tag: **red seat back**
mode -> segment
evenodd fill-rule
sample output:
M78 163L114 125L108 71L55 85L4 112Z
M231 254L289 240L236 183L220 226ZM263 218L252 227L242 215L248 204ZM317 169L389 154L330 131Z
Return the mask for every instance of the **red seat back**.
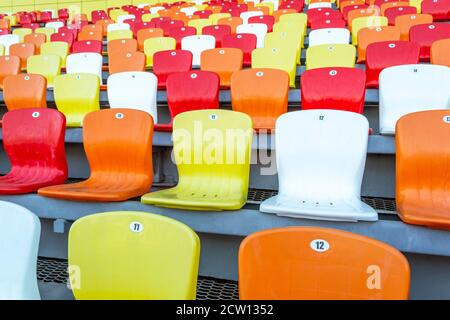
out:
M202 34L205 35L211 35L215 37L216 41L216 47L221 47L224 36L232 34L231 33L231 26L227 25L209 25L211 26L206 26L202 28Z
M102 54L102 42L100 41L91 40L88 40L84 41L78 41L73 43L72 50L73 53L90 52Z
M450 24L446 23L432 23L430 24L422 24L411 27L410 32L410 41L418 43L420 47L420 57L421 61L429 61L430 57L430 49L433 42L441 39L450 38Z
M257 39L256 35L252 34L231 34L223 37L222 42L222 47L227 48L238 48L242 50L244 55L243 60L243 66L251 66L251 56L252 50L256 49Z
M191 52L186 50L167 50L165 51L160 51L155 53L153 57L153 73L157 76L158 80L158 86L161 90L166 87L167 78L170 74L180 72L186 72L191 70L192 62L193 57Z

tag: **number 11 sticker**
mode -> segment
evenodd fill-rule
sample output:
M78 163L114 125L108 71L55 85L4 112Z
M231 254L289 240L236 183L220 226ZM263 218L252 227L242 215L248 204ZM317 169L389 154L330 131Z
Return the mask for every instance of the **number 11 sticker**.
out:
M139 233L143 231L144 229L144 227L142 223L138 222L134 221L136 222L131 222L129 226L130 230L135 233Z

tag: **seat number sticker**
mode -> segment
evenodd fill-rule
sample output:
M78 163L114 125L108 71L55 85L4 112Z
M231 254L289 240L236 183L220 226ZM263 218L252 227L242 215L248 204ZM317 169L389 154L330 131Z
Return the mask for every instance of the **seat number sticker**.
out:
M450 115L447 115L443 117L443 121L446 123L450 123Z
M330 247L329 243L325 240L321 239L316 239L312 241L311 241L310 245L311 249L312 249L317 252L324 252L328 251Z
M139 233L143 231L144 229L144 227L142 223L135 221L133 222L131 222L129 228L130 226L130 230L135 233Z

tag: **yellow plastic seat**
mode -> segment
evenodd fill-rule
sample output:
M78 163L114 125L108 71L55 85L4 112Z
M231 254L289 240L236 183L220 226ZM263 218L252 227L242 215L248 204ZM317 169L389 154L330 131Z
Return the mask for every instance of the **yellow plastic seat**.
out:
M69 127L80 127L86 114L100 109L99 101L100 89L100 81L98 75L83 73L78 74L67 74L56 77L54 81L54 99L58 110L64 114L66 118L66 125Z
M227 13L214 13L210 15L208 19L210 20L210 25L215 25L219 24L218 21L223 18L230 18L231 16L231 14Z
M121 9L114 9L109 12L110 19L117 21L117 18L121 15L127 15L128 13L128 12Z
M131 30L127 30L121 29L123 30L113 30L108 32L107 35L107 40L108 42L113 40L120 39L132 39L133 37L133 33Z
M289 14L284 14L280 16L279 22L283 23L284 22L294 22L298 23L303 26L303 34L306 34L307 26L307 15L304 13L287 13Z
M61 66L63 69L66 65L66 59L69 52L69 46L67 42L59 41L55 41L57 42L47 42L41 45L40 49L40 53L44 55L56 55L60 57L61 61Z
M30 56L27 60L27 73L32 74L39 74L45 77L47 81L47 87L53 87L54 82L54 78L60 74L61 58L57 55L47 55L42 54L38 55Z
M24 37L29 34L33 33L32 29L30 28L18 28L13 30L12 34L17 35L19 36L20 40L20 42L24 42Z
M0 56L3 56L5 53L5 47L4 46L0 44Z
M306 51L306 68L307 70L311 69L329 67L354 67L356 58L356 49L353 45L347 44L338 44L330 45L324 44L326 45L320 45L309 47Z
M273 25L273 32L277 33L281 33L283 32L296 39L295 40L295 41L300 43L300 48L304 48L304 42L305 32L307 31L304 31L301 23L293 21L285 21L283 22L278 22Z
M417 11L417 14L421 14L421 4L423 0L409 0L409 5L412 6L416 7Z
M144 52L146 56L146 65L152 67L153 65L153 56L156 52L168 50L172 50L176 49L176 39L171 37L153 37L155 38L150 38L145 40L144 43Z
M291 50L296 50L296 64L300 64L301 54L301 45L298 35L294 32L287 32L281 31L283 32L273 32L266 34L264 43L266 47L276 47Z
M194 300L196 296L196 290L200 252L200 240L194 231L182 223L170 218L145 212L118 211L100 213L86 216L74 222L69 232L68 257L71 288L76 299L121 299Z
M383 26L387 26L388 24L388 19L387 17L379 16L370 16L366 17L361 17L357 18L352 21L352 42L353 46L358 44L358 40L357 36L359 31L360 30L364 28L373 28Z
M194 20L189 20L188 25L189 26L195 27L198 35L202 34L202 31L203 27L207 26L212 25L210 20L208 19L192 19Z
M160 16L156 13L153 14L149 13L145 13L147 14L143 14L141 18L142 22L149 22L154 18L156 18Z
M262 2L255 5L255 8L259 8L264 9L262 8L267 8L269 12L269 15L273 15L274 9L274 3L268 2Z
M55 33L55 29L53 28L45 27L43 27L35 29L34 33L46 34L46 41L49 42L51 41L51 35Z
M269 68L282 70L286 71L289 75L290 80L289 83L290 87L295 88L296 70L296 62L297 52L293 46L289 47L288 46L278 47L267 47L262 48L258 48L252 51L252 68Z
M178 171L179 180L176 187L146 194L140 199L144 203L167 207L194 210L238 210L246 203L248 190L251 146L252 142L252 121L250 117L243 113L227 110L207 109L185 112L177 115L174 120L173 127L174 156Z

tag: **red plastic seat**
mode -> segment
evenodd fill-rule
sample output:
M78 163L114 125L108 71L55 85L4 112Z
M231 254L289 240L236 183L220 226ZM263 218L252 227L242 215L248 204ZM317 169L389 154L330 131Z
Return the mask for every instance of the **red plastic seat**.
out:
M388 18L388 24L391 25L395 25L395 18L402 15L412 14L416 14L417 12L417 8L413 6L397 6L386 9L384 13L384 16Z
M258 16L251 17L248 19L248 23L262 23L267 25L268 31L266 32L272 32L273 28L273 24L275 23L275 19L273 16L269 15L262 15Z
M44 11L40 13L40 22L45 22L43 23L49 22L51 21L53 17L52 16L52 12L50 11Z
M331 8L316 8L307 11L308 21L308 26L310 26L314 22L325 20L336 20L343 19L343 15L340 11L336 10L334 10Z
M87 40L83 41L78 41L73 43L72 49L72 53L76 53L89 52L95 53L102 54L102 43L101 41L91 40Z
M210 10L203 10L199 11L196 11L192 14L199 16L200 19L208 19L211 14L212 14L214 13Z
M64 27L60 27L58 31L60 33L72 33L73 37L73 41L76 41L78 34L78 29L75 28L70 26L62 26Z
M58 17L61 19L68 19L69 17L69 10L67 8L63 8L58 10Z
M423 0L421 4L421 7L422 13L430 14L433 16L433 20L435 21L439 21L450 20L450 0Z
M333 67L321 68L308 70L301 76L301 106L302 110L315 109L328 109L350 111L363 114L364 105L366 77L364 71L356 68Z
M152 18L150 22L153 23L155 28L160 28L161 24L167 21L171 21L172 20L168 17L154 17L156 18Z
M162 131L172 131L172 122L175 116L183 112L202 109L215 109L219 108L219 91L220 81L219 77L216 73L207 71L196 70L194 71L183 72L170 74L167 78L166 86L167 88L167 99L169 110L171 117L171 122L167 124L159 124L155 125L155 130Z
M168 50L156 52L153 56L153 73L157 76L158 80L158 88L163 90L166 86L167 77L171 74L181 72L186 72L191 70L192 62L193 57L191 52L186 50Z
M319 20L315 20L311 22L311 31L320 29L329 28L345 28L346 26L346 21L341 18L339 19L329 19Z
M148 22L144 22L140 21L135 23L133 29L132 27L133 34L134 32L134 37L137 37L137 34L139 30L145 29L149 29L154 28L154 23Z
M433 23L431 24L422 24L411 27L410 32L410 41L418 43L420 47L420 57L421 61L429 61L430 57L430 49L433 42L441 39L450 38L450 23Z
M11 163L11 171L5 175L0 177L0 194L22 194L36 191L42 187L64 183L67 178L67 167L64 144L65 132L65 116L57 110L44 108L30 108L7 112L3 117L3 125L2 132L4 149Z
M387 67L406 64L417 64L419 61L420 48L417 43L404 41L387 41L383 42L371 43L367 48L366 53L366 86L375 88L378 87L378 81L380 72Z
M205 35L211 35L215 37L216 41L216 48L221 47L223 38L227 35L231 35L231 27L228 25L209 25L211 26L206 26L202 28L202 34Z
M40 23L30 23L28 24L24 24L23 23L22 28L28 28L33 30L31 31L35 32L36 29L41 27Z
M73 34L71 31L70 33L64 32L59 32L51 35L51 40L52 42L57 41L66 42L70 48L72 47L74 39Z
M160 28L164 30L164 35L167 36L169 35L171 29L174 28L179 28L184 26L184 22L180 20L171 20L167 21L163 21L160 23L159 24L158 28Z
M195 27L188 26L184 26L182 27L175 27L170 29L168 35L176 40L176 48L179 49L181 48L181 41L184 37L189 36L196 35L197 31Z
M222 42L222 47L227 48L238 48L242 50L244 55L243 58L243 66L251 66L251 54L254 49L256 49L257 39L256 35L252 34L231 34L223 37Z

